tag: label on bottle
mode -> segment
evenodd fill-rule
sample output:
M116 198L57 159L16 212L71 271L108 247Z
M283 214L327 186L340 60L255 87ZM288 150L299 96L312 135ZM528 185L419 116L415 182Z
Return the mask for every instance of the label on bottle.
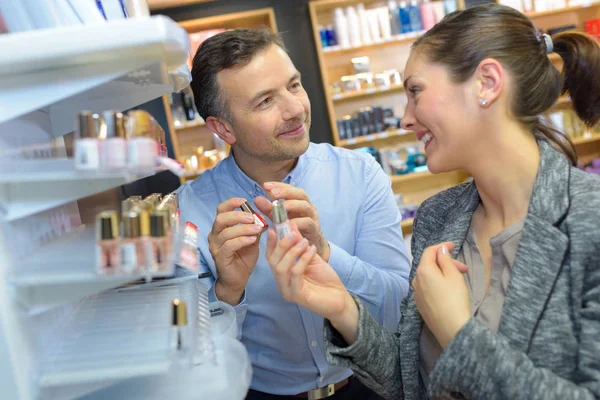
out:
M104 169L122 169L126 166L127 156L127 145L125 139L118 137L111 137L100 142L100 155L101 167Z
M84 170L97 169L99 166L99 157L98 144L97 140L93 139L84 138L75 140L74 145L74 154L75 168L80 170Z
M121 243L121 268L123 272L130 273L134 272L136 270L138 262L137 258L136 249L135 243Z
M285 237L290 237L292 233L292 231L290 226L289 221L281 224L277 224L276 226L276 230L278 239L278 241L283 239Z
M127 149L128 165L130 168L137 169L145 169L149 170L154 168L156 165L156 158L158 155L156 141L150 138L144 137L137 137L129 140Z

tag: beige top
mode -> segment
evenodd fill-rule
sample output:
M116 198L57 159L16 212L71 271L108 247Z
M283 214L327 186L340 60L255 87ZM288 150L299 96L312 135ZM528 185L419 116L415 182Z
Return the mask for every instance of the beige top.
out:
M502 309L511 273L524 224L524 219L506 228L497 235L489 239L492 252L492 268L489 288L486 293L484 265L477 244L477 238L471 226L468 231L467 235L457 259L470 267L464 276L470 296L471 314L493 332L498 331ZM419 341L420 361L420 373L426 387L428 383L428 377L442 351L441 347L433 334L424 323Z

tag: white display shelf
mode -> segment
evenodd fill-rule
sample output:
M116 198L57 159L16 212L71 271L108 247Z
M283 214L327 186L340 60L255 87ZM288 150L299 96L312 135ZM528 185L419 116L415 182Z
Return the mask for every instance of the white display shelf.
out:
M79 392L80 395L103 386L109 385L119 381L137 377L158 375L167 373L175 361L180 359L172 345L173 341L171 324L172 318L171 303L176 298L184 300L189 304L188 319L193 313L193 304L195 300L195 294L191 284L179 284L143 289L106 292L88 299L54 329L41 344L39 370L35 379L42 398L62 399L70 397L67 393ZM183 337L189 342L193 333L192 326L188 325ZM190 357L190 353L182 353L183 358Z
M173 273L172 269L167 271L148 273L139 273L123 276L100 276L95 271L95 237L94 226L81 228L44 246L34 253L15 263L14 267L10 272L8 282L13 286L18 303L29 313L35 314L85 297L105 290L115 288L124 284L142 279L169 276Z
M84 397L81 400L102 400L106 399L119 400L158 400L167 399L190 400L204 399L217 400L244 400L251 382L252 370L247 352L242 342L226 337L220 337L214 339L216 361L216 365L209 363L196 366L190 369L172 368L168 374L152 377L145 377L130 379Z
M73 159L69 158L59 158L55 159L48 159L17 161L11 161L4 163L0 163L0 221L11 221L52 208L144 178L164 169L160 168L150 171L97 172L79 171L75 170Z
M0 35L0 48L3 54L0 58L0 124L38 109L46 110L50 116L53 134L59 136L74 130L75 116L80 110L87 109L97 112L108 109L125 110L159 97L170 92L178 91L189 84L191 76L186 64L190 46L187 32L170 19L162 16L115 21L101 24L72 26Z

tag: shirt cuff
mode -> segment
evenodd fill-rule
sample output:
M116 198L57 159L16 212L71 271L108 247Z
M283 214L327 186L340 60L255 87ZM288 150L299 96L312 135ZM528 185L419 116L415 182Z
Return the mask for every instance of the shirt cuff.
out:
M336 272L340 278L342 282L346 285L352 273L355 263L355 258L349 254L344 250L333 243L329 242L330 248L330 254L329 263Z
M242 334L242 326L246 316L248 308L246 301L246 294L245 289L239 303L233 307L236 313L237 333L236 337L240 341ZM208 294L210 304L214 302L220 301L217 297L215 291L215 285L212 285L209 289Z

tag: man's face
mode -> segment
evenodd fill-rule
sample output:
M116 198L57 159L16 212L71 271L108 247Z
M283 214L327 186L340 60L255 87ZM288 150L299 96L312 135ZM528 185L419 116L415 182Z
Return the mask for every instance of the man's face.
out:
M218 82L223 98L232 118L231 134L234 139L233 146L236 152L242 151L259 161L274 162L296 159L307 150L309 143L310 113L310 103L306 92L301 84L300 75L283 49L276 45L273 45L261 52L246 66L222 71L217 75Z

